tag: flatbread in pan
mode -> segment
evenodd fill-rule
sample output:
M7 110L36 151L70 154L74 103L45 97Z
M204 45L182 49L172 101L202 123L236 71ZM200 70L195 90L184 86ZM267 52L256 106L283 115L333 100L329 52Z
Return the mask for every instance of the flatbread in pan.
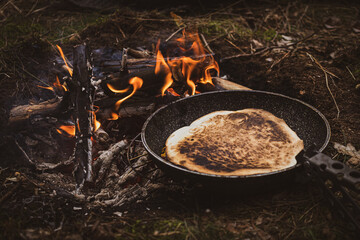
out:
M191 170L203 173L219 175L232 175L239 176L266 173L275 171L290 167L296 164L295 156L304 148L303 142L289 126L285 122L285 121L262 109L244 109L237 111L217 111L206 115L194 121L191 125L179 129L170 135L166 142L166 155L169 161L176 164Z

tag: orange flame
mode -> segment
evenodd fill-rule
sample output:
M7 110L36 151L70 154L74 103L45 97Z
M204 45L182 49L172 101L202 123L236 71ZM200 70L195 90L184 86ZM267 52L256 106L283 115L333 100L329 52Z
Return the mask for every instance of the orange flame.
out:
M210 72L211 69L214 69L217 73L218 75L219 73L219 66L217 62L215 60L214 62L206 67L204 73L204 78L203 76L200 80L200 82L204 84L208 83L213 85L211 78L212 79Z
M65 92L69 90L67 88L65 84L66 83L62 84L60 82L58 76L56 76L56 80L53 84L53 87L47 86L43 86L37 85L38 87L56 92L56 90L61 93L61 95Z
M134 77L129 80L129 84L133 86L133 89L131 93L127 96L119 100L115 103L115 110L117 113L119 109L121 104L122 103L134 95L137 90L141 88L143 84L143 80L141 78L137 77ZM122 90L118 90L113 87L109 84L107 84L110 90L116 93L122 93L126 92L131 88L129 87L127 88ZM110 120L117 120L119 116L114 112L111 113L111 118L108 119Z
M64 125L60 126L57 130L57 131L59 134L63 134L63 132L66 132L69 136L74 137L75 135L75 126L73 125Z
M75 125L62 125L57 129L56 129L59 134L64 134L64 132L67 133L68 136L73 137L75 136L76 132L76 130ZM93 116L93 120L94 128L93 132L95 132L101 127L101 123L96 119L96 115L94 111L92 111ZM77 123L78 127L79 130L79 123Z
M162 88L161 89L161 95L163 96L165 95L165 91L171 86L173 82L172 78L172 74L170 69L165 60L160 50L159 49L160 41L159 39L157 46L157 59L155 69L155 74L157 75L161 73L161 72L165 73L164 82L164 84Z
M177 46L183 54L183 56L172 59L167 58L166 62L159 48L160 41L158 42L157 49L157 60L155 70L156 75L162 74L166 73L164 84L161 90L162 96L164 93L173 83L172 74L174 68L180 68L183 76L186 82L190 89L191 95L197 94L196 87L197 83L207 84L206 83L212 84L212 80L211 71L214 70L219 74L219 68L218 63L214 60L213 56L209 54L203 46L199 37L198 33L187 33L183 30L183 37L176 39ZM188 55L196 56L194 58L188 57Z
M133 87L133 89L132 93L116 102L115 107L116 111L118 111L120 107L121 103L133 96L137 90L141 88L143 84L143 80L141 78L137 77L134 77L129 80L129 85L130 83Z
M167 91L174 96L181 96L176 92L175 91L173 88L168 88Z
M64 62L68 71L71 77L73 75L73 71L72 68L70 68L68 64L65 56L60 46L56 45Z
M109 120L117 120L119 117L119 115L113 112L111 112L111 117L107 118Z
M96 115L94 111L92 112L93 116L94 128L94 132L95 132L101 127L101 123L96 119Z
M64 84L61 84L59 80L58 76L56 76L56 81L53 83L54 87L60 91L65 91L65 92L69 90L67 88L64 81Z
M130 88L130 87L125 88L127 89L119 90L115 89L115 88L108 83L107 82L107 86L112 92L117 93L123 93L127 92Z
M49 87L38 85L36 86L44 89L50 90L54 92L54 91L53 87Z

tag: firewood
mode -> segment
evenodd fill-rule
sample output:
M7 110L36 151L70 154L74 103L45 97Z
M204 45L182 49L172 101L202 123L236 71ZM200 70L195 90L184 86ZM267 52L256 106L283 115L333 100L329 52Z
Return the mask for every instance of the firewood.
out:
M129 69L133 69L139 66L146 66L150 67L152 66L154 68L156 64L157 60L153 57L149 57L147 58L142 58L128 59L126 60L127 66ZM110 60L112 61L106 60L108 61L103 61L100 65L103 69L116 68L119 70L119 69L121 66L121 61L116 61ZM214 56L214 54L204 54L206 55L194 56L188 56L195 60L200 59L211 56ZM177 57L169 57L168 59L171 61L177 59Z
M75 47L73 52L74 64L73 82L76 86L75 91L75 112L76 134L75 157L75 165L74 174L76 182L76 194L80 193L85 181L91 181L92 163L92 142L91 138L93 130L93 115L94 111L93 106L93 102L94 88L91 83L90 66L86 45L80 45Z
M135 58L147 58L151 57L150 53L149 52L145 50L143 51L137 50L130 48L128 50L128 54L134 57Z
M43 116L47 116L52 115L56 113L59 113L62 108L62 103L60 98L56 98L36 104L31 104L18 106L11 109L10 114L8 121L8 127L13 128L18 130L26 126L25 122L32 116L39 115Z
M101 144L104 144L109 142L110 138L108 133L101 127L100 126L94 134L94 137L96 141L97 141Z
M97 159L95 160L94 165L94 170L98 171L97 176L96 183L100 183L103 179L108 171L114 159L118 156L121 151L125 149L128 145L128 141L127 140L123 140L119 142L110 147L107 151L103 151Z

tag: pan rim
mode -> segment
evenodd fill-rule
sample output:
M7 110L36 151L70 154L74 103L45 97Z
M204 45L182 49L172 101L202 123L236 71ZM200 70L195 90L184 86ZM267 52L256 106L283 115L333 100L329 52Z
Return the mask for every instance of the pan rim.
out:
M299 167L303 164L298 163L293 166L279 170L266 173L247 175L221 175L211 174L193 171L174 164L164 159L153 151L149 146L146 140L145 131L149 123L156 114L166 108L181 101L187 101L188 99L195 98L210 94L217 94L227 92L252 92L277 96L285 98L290 100L295 101L304 105L311 109L321 117L325 124L327 131L325 140L322 146L318 150L320 153L324 150L330 141L331 133L330 125L328 121L324 115L317 109L311 105L302 101L298 99L294 98L281 94L272 92L256 90L222 90L218 91L202 93L184 98L179 99L159 108L149 116L143 125L141 132L141 137L142 143L147 151L154 157L159 161L169 167L194 175L207 177L218 178L225 179L223 178L232 179L245 179L250 178L263 177L277 174L289 171Z

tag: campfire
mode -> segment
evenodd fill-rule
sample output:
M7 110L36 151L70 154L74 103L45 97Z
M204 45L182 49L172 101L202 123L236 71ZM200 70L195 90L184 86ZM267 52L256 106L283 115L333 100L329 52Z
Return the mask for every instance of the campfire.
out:
M64 144L68 147L61 155L62 159L49 163L44 158L41 162L36 159L46 149L38 149L24 141L18 143L29 164L42 171L58 171L68 175L74 174L76 184L75 193L80 194L90 188L98 187L101 196L103 190L99 185L107 186L103 182L107 175L112 173L110 169L115 158L128 151L127 156L132 165L116 171L122 172L121 181L128 182L129 175L134 177L130 170L135 166L142 166L147 161L144 149L128 136L121 136L124 118L128 121L138 118L143 120L159 107L174 100L203 92L227 89L248 89L242 86L218 77L220 72L216 57L201 34L188 32L184 30L181 37L164 41L159 40L154 53L127 48L123 49L117 60L113 59L116 54L106 54L107 49L98 49L91 52L84 44L74 47L73 56L64 53L60 46L55 46L58 52L57 65L63 76L57 75L51 84L37 86L45 91L52 91L54 98L37 104L16 106L11 111L9 121L10 126L17 127L36 118L39 126L45 121L47 129L56 137L52 144L57 145L54 150L59 150L59 145ZM153 165L150 172L154 176L160 174ZM133 136L139 133L133 130L130 135ZM88 183L94 183L89 187L83 188ZM135 161L131 162L131 157L135 155ZM26 139L33 139L30 134Z

